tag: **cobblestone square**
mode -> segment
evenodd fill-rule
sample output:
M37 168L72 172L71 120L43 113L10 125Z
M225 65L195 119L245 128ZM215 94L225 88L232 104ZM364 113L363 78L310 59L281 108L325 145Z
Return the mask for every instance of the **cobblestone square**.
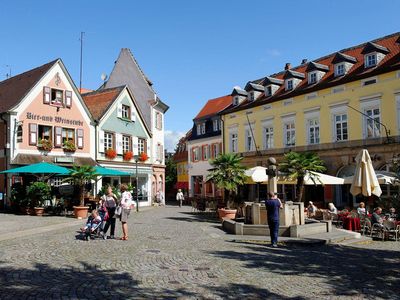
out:
M221 231L218 221L209 216L191 213L188 207L167 206L154 208L132 214L129 223L129 241L95 239L87 242L80 239L78 230L85 222L68 218L1 215L0 246L0 299L202 299L400 299L400 242L383 242L377 241L349 246L335 245L310 245L282 244L276 249L270 248L266 242L247 240L239 241ZM120 225L117 221L117 236L121 233Z

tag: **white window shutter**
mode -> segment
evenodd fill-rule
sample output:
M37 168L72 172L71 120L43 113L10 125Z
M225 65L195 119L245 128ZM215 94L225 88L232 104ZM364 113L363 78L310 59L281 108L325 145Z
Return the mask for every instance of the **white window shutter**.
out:
M133 153L134 155L138 155L138 137L134 136L132 136L132 147Z
M65 105L67 108L71 108L72 104L72 91L70 91L66 90L65 93Z
M98 150L100 153L104 153L104 131L100 130L98 132L98 138L99 142L98 143L99 147Z
M120 103L118 103L117 108L117 116L118 118L122 118L122 104Z
M134 111L133 110L132 108L131 110L131 120L132 122L136 122L136 116Z
M79 149L83 149L84 145L84 130L82 129L77 129L77 145Z
M117 154L121 155L123 154L122 139L122 134L116 133L116 148Z

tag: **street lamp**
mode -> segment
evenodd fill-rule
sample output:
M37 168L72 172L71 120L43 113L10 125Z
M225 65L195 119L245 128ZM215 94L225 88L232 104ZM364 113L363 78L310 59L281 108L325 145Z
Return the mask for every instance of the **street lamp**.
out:
M136 211L139 212L139 201L138 196L139 198L138 193L138 165L139 155L134 155L135 166L136 170L136 197L135 195L136 201Z

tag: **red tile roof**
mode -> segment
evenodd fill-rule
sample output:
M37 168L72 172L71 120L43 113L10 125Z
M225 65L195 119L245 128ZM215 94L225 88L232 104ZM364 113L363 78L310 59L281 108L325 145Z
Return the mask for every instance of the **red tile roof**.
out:
M83 94L93 92L93 90L84 88L81 88L80 90L80 94Z
M249 102L245 101L238 106L226 110L222 113L226 113L246 109L257 106L308 93L357 80L373 76L394 70L400 69L400 46L397 42L400 38L400 32L371 41L385 47L390 51L379 64L378 66L369 68L364 68L364 54L362 54L363 49L369 43L364 43L356 46L338 51L346 55L354 57L357 61L348 72L345 76L334 77L334 65L332 62L337 52L328 55L312 61L323 65L329 66L329 69L318 83L309 85L307 76L300 82L294 90L285 91L284 83L273 96L265 97L263 92L256 101ZM290 69L306 75L307 63ZM286 70L269 76L283 80ZM253 80L258 84L262 79Z
M120 87L110 88L92 92L91 93L81 94L84 101L92 115L95 120L99 120L104 114L112 104L121 92L126 86L122 86Z
M58 59L41 66L25 72L0 82L0 112L5 112L7 111L19 103L29 92L35 85L47 72L58 60Z
M228 96L225 96L209 100L208 101L195 118L195 120L198 119L208 117L216 114L228 107L232 102L232 96L230 95L226 95Z

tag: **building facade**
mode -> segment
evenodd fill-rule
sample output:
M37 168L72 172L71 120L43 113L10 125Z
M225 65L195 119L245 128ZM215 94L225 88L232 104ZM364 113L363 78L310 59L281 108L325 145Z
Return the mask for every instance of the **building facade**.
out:
M173 159L176 164L177 178L176 189L181 189L185 195L188 195L189 188L188 165L189 167L188 145L187 146L188 140L191 136L192 132L192 129L190 129L185 136L180 139L177 145L176 150L173 156Z
M273 156L280 160L286 151L314 151L325 161L328 174L341 177L351 176L354 171L355 163L354 159L360 149L365 148L369 150L376 170L390 170L392 161L400 157L400 32L366 43L339 51L311 61L303 60L301 64L293 68L287 63L283 71L249 82L243 90L237 87L232 92L233 100L231 106L222 113L224 144L224 151L239 153L244 156L243 162L248 166L265 165L268 157ZM349 198L348 187L325 187L325 202L334 201L341 207L354 200Z
M132 176L103 177L99 182L98 189L104 185L108 185L117 186L122 183L130 184L136 188L136 169L138 180L138 198L140 206L147 206L151 205L152 197L152 165L155 158L150 155L151 136L144 124L143 118L127 85L126 86L104 89L84 94L82 96L95 121L95 135L97 138L94 145L96 158L97 163L104 167L114 169L132 174Z
M143 117L144 123L151 136L149 156L153 158L152 194L155 195L158 191L165 195L165 183L164 134L164 118L165 114L169 108L157 95L152 86L152 82L147 78L129 49L123 48L121 51L108 80L104 83L103 88L111 88L126 85L128 86L137 104L137 108Z
M44 161L66 166L77 164L95 165L94 156L94 133L93 120L74 83L60 58L44 65L0 82L0 99L1 121L0 126L2 135L0 144L1 152L0 158L2 171L23 165L27 165ZM10 195L10 188L14 183L23 181L19 175L2 175L3 180L0 184L0 191L8 200ZM61 179L53 178L53 185L61 184Z
M208 160L216 158L218 154L222 152L221 119L218 113L232 104L232 96L224 96L209 100L195 118L191 136L188 139L187 146L189 158L188 172L189 186L189 196L194 197L192 196L210 197L221 196L221 192L217 190L212 182L207 182L206 179L208 171L211 167Z

